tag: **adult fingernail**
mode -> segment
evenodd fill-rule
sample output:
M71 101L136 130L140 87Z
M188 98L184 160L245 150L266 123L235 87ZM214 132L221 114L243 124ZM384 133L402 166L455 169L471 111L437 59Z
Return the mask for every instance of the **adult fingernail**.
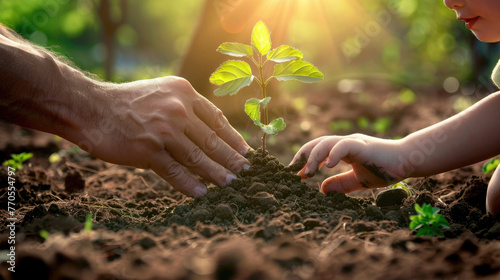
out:
M193 190L193 195L196 197L204 196L207 192L207 190L206 186L202 185L204 186L198 185L200 186L196 186Z
M237 176L231 173L230 173L226 175L226 185L231 183L233 180L237 178Z
M243 155L246 155L250 149L250 147L248 146L244 146L241 151L240 153Z
M244 164L243 167L244 172L245 171L250 169L250 165L248 164Z

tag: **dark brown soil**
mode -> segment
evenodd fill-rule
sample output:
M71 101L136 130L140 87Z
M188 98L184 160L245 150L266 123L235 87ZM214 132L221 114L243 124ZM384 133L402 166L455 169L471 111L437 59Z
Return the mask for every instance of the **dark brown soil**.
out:
M21 129L2 123L2 134L12 133L2 144L2 159L12 152L33 151L35 156L24 169L16 173L16 194L15 273L8 272L9 264L4 261L10 249L8 228L1 227L0 248L1 252L0 279L392 279L500 279L500 222L486 213L484 204L488 178L478 172L478 166L464 168L429 178L412 179L408 183L416 192L410 196L398 189L359 192L348 196L339 193L321 194L315 182L306 184L297 177L295 168L285 167L273 156L258 150L249 154L252 166L225 188L211 186L206 196L194 199L179 194L151 171L107 164L81 152L67 154L61 162L50 164L47 159L50 154L69 147L67 143L54 140L45 134ZM418 237L408 227L415 203L429 203L439 208L450 224L443 237ZM9 225L7 207L7 167L0 170L0 223ZM395 134L403 134L415 129L401 119L394 124ZM84 230L85 218L90 212L93 216L93 229L89 232ZM304 143L319 132L313 131L300 136L300 143ZM284 134L284 140L297 139L297 133ZM420 110L406 108L416 119ZM271 145L271 149L280 153L283 145ZM41 238L40 231L48 231L49 237ZM294 125L292 120L287 130L295 131ZM296 122L307 120L309 116L301 116Z

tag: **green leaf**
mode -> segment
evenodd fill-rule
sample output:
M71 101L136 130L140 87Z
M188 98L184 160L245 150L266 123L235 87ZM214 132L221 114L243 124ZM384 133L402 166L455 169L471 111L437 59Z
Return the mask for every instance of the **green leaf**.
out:
M40 237L44 239L45 240L47 240L49 238L50 234L49 232L45 230L41 230L39 233Z
M254 46L261 55L266 55L271 49L271 41L270 34L269 30L263 21L258 21L260 22L257 22L253 29L251 37L251 42L252 46Z
M484 164L482 168L482 172L485 174L487 174L493 171L497 168L500 163L500 159L498 158L493 158Z
M303 55L301 51L290 46L284 45L282 45L277 48L270 51L267 56L267 59L276 62L281 63L289 61L303 58Z
M444 217L444 216L437 213L441 210L437 207L432 207L431 205L424 203L422 207L416 203L414 207L419 215L409 216L412 221L409 226L410 229L418 229L416 236L420 236L424 235L427 236L435 236L433 235L444 236L443 232L440 227L449 227L449 223Z
M425 216L425 213L422 208L419 204L415 204L414 207L415 211L421 216ZM424 202L424 206L426 205Z
M440 214L439 214L434 224L435 224L439 226L445 227L449 227L449 224L447 220Z
M240 89L251 84L253 80L253 77L250 65L246 62L234 60L229 60L222 64L211 76L209 81L213 84L221 86L213 92L218 96L231 95L236 94Z
M92 224L93 226L92 219L92 214L90 213L86 215L86 218L84 226L84 231L87 232L91 232L92 230Z
M409 195L407 196L411 196L414 191L410 186L403 181L401 181L388 187L390 189L398 189L396 188L402 189Z
M251 46L239 43L229 42L224 42L226 43L222 43L218 48L217 51L224 54L237 57L252 57L253 55L253 50Z
M323 75L315 66L308 62L300 60L293 60L288 62L280 64L275 65L273 76L279 81L298 80L302 82L309 83L317 82L323 79L324 77Z
M250 118L255 122L256 121L260 121L260 111L261 105L264 109L266 107L271 98L272 97L267 97L263 99L252 98L246 101L245 106L245 111Z
M5 166L9 166L17 170L19 169L18 167L18 163L14 159L10 159L3 162L4 167Z
M259 120L254 121L254 124L260 127L263 132L269 135L275 135L280 131L284 130L286 126L285 122L284 122L283 118L279 118L272 121L267 125L262 124Z
M412 221L409 226L410 229L416 229L417 227L421 227L422 224L417 220L419 219L412 219ZM419 217L417 216L412 216L415 217ZM410 218L412 218L411 216Z
M270 122L271 123L267 126L274 128L272 129L276 129L276 132L274 133L269 133L273 135L280 131L283 131L286 127L286 125L283 118L280 117Z
M33 153L28 153L24 152L20 154L20 161L23 162L33 157Z

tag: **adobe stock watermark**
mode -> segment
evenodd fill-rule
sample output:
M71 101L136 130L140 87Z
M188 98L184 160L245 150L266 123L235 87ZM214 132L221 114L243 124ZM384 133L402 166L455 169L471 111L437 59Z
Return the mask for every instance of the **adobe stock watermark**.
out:
M412 149L405 154L399 154L397 158L398 165L398 169L396 170L396 174L407 176L415 172L420 166L424 165L425 161L437 151L439 145L444 143L449 140L449 136L444 129L435 129L430 133L429 137L422 137L414 140ZM382 172L381 175L388 184L394 182L394 178L386 172ZM449 127L453 130L461 129L462 119L456 119L454 125Z
M16 220L17 222L16 211L17 207L16 204L16 200L17 191L15 185L16 180L15 175L16 169L10 166L7 166L7 184L8 182L7 191L7 209L8 215L6 225L9 233L7 242L8 244L5 256L2 256L2 260L4 260L8 265L7 269L11 272L16 272Z
M120 128L116 126L116 119L125 120L130 120L132 121L130 112L128 114L130 105L124 101L118 100L112 104L109 109L110 109L112 113L109 117L100 119L98 121L95 128L85 129L82 132L86 139L79 142L77 144L79 147L89 153L93 153L94 147L101 145L105 139L106 135L110 135ZM133 138L132 133L127 131L122 131L122 133L126 133L125 137Z
M19 31L30 40L40 43L46 42L47 40L46 34L42 32L38 29L45 27L49 23L50 19L57 15L60 11L61 4L62 5L68 4L70 0L47 0L49 1L44 1L44 3L40 10L37 11L28 17L24 15L21 19L22 26Z
M448 140L448 135L446 135L442 129L438 129L433 131L429 138L417 139L414 144L415 144L415 148L413 149L407 154L407 158L405 158L401 155L398 156L399 166L399 173L403 175L405 170L409 174L413 173L418 167L424 164L425 160L436 152L438 144L441 144ZM455 129L459 127L453 128Z
M372 13L372 19L362 26L355 27L354 31L354 35L344 40L341 44L341 49L344 56L348 63L355 57L359 55L362 51L365 48L373 41L375 37L379 36L383 30L385 28L389 25L392 20L394 15L398 13L398 9L395 5L396 3L388 5L386 9L383 9Z
M491 81L490 77L485 77L484 75L480 75L477 80L480 84L469 83L460 85L460 87L461 93L467 96L473 97L478 100L479 100L489 95L494 92L498 91L498 90Z

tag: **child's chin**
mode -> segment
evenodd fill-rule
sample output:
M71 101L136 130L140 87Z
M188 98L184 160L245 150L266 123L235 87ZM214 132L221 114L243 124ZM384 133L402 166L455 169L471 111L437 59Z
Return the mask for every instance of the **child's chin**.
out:
M487 34L479 32L474 32L473 30L473 33L476 37L479 40L483 42L490 43L500 42L500 33L496 34Z

